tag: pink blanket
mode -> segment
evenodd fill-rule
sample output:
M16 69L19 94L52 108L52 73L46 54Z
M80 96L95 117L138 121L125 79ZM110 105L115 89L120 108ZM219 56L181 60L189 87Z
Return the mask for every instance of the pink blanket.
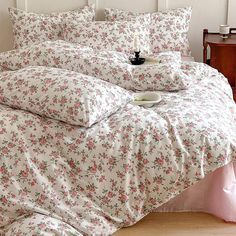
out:
M236 162L228 164L228 165L217 170L207 176L207 177L188 189L167 203L163 205L156 210L158 212L182 212L186 211L199 212L204 212L212 214L225 220L231 222L236 222Z

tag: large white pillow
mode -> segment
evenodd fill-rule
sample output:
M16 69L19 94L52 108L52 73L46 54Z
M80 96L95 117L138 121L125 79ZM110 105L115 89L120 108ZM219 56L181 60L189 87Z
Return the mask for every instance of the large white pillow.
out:
M180 51L183 56L191 56L190 45L189 46L188 34L190 22L192 11L191 7L187 7L183 8L179 8L175 9L151 13L139 13L127 12L122 10L116 9L111 9L109 8L105 9L105 20L110 21L133 20L142 15L151 16L150 33L150 40L152 53L157 53L165 51Z
M89 22L85 22L65 21L64 29L63 34L63 39L68 42L77 43L82 45L91 47L98 50L110 50L127 53L133 53L134 49L134 40L136 36L139 37L141 47L140 50L146 54L150 53L150 41L149 32L150 16L142 16L133 21L125 21L107 22L101 21Z
M0 103L19 109L26 110L36 114L65 122L74 125L78 125L86 127L90 127L95 123L109 116L114 113L120 108L124 107L128 102L132 100L132 96L130 92L108 82L78 73L62 69L36 66L37 67L29 67L16 71L4 72L0 73L0 88L1 94L0 99Z
M14 8L9 8L9 12L11 20L12 20L13 28L14 44L14 48L17 48L30 45L34 43L44 42L44 41L61 39L62 27L63 26L62 22L65 20L72 21L72 20L77 22L82 21L90 21L94 20L95 16L95 5L90 5L83 8L79 10L59 13L41 14L31 13Z

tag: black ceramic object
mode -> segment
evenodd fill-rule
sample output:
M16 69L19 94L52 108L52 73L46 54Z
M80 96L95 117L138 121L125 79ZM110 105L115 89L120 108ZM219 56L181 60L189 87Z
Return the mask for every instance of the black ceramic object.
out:
M144 64L145 60L145 58L140 58L140 50L139 52L135 52L135 57L134 58L130 58L130 62L134 65L139 65Z

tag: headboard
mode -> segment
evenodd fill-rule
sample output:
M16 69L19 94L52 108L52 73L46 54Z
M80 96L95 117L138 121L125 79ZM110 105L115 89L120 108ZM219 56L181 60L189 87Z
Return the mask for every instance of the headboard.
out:
M54 1L42 0L16 0L16 7L23 10L27 11L31 11L37 13L44 13L57 12L70 10L78 8L78 7L83 6L89 3L96 3L96 1L94 0L58 0Z
M150 12L172 8L191 6L193 7L193 12L192 21L190 29L190 42L192 49L193 55L197 61L202 61L202 31L205 27L212 31L217 31L220 24L226 24L227 20L232 26L236 27L236 18L233 7L229 6L235 6L235 0L209 0L205 1L187 0L56 0L52 1L46 0L16 0L16 7L28 11L39 13L44 13L64 11L78 8L89 3L94 3L96 6L97 20L102 20L104 16L103 9L107 7L114 8L118 8L126 10L131 10L137 12Z
M96 8L97 16L98 21L103 19L103 9L107 7L117 8L121 8L125 10L130 10L138 12L151 12L166 8L168 0L145 0L145 5L143 0L116 0L110 1L112 0L57 0L55 5L54 1L43 0L37 1L39 0L16 0L16 4L17 8L19 8L23 10L30 11L38 13L48 13L53 11L55 12L69 10L74 9L77 7L82 6L88 4L95 4Z

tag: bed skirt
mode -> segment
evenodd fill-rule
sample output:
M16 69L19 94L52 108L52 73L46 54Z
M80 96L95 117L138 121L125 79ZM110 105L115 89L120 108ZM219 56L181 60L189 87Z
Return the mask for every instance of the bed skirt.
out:
M228 222L236 222L236 163L231 163L226 166L218 169L209 175L204 179L195 185L186 190L182 193L176 197L160 207L155 210L155 212L203 212L212 214Z

